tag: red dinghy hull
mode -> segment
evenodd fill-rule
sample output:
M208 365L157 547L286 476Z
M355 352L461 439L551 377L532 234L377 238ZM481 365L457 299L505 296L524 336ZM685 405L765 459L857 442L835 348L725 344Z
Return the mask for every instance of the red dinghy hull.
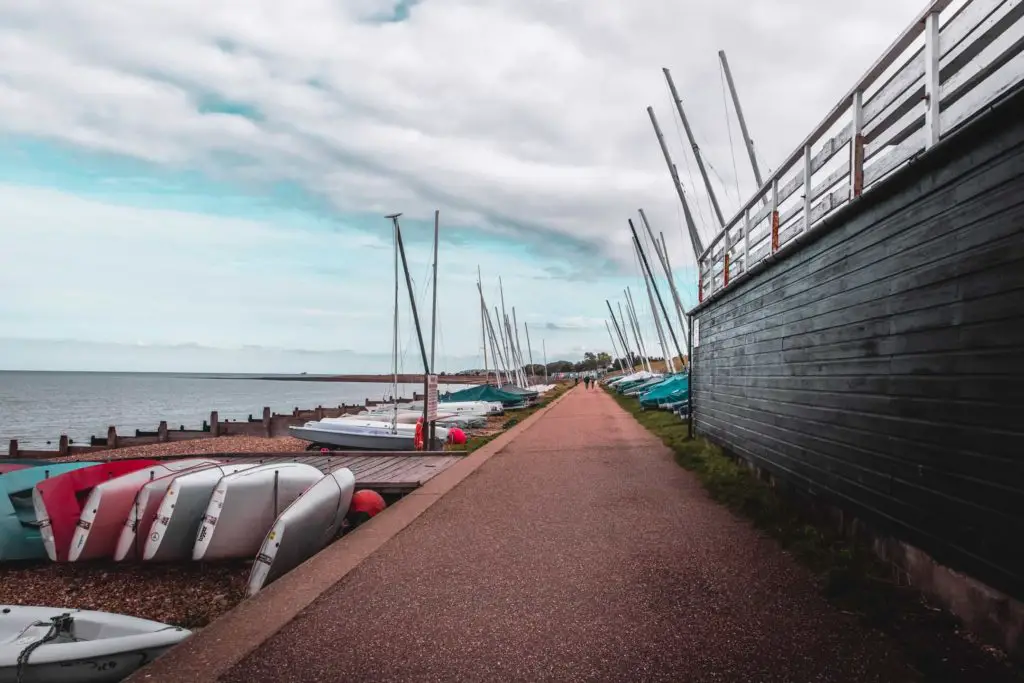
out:
M160 464L159 461L147 459L131 459L99 464L74 470L39 482L33 490L33 502L40 527L40 531L47 554L51 560L60 562L67 561L70 544L80 517L82 506L95 486L120 476L148 467Z

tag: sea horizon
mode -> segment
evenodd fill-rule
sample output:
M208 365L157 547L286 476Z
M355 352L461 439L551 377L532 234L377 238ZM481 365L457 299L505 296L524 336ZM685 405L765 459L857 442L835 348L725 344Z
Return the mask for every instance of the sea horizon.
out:
M166 421L169 427L198 429L215 409L221 419L241 420L260 415L265 406L278 413L290 412L296 407L304 409L362 403L366 400L383 400L393 395L394 385L389 382L314 381L319 376L264 373L221 373L31 370L0 370L0 447L5 453L9 440L17 439L22 449L55 449L61 435L65 434L77 444L87 444L90 436L105 436L108 427L113 426L122 434L131 435L136 430L155 430L160 421ZM422 391L422 383L400 383L398 387L398 397L412 398L413 392ZM458 385L440 385L440 391L466 388ZM338 375L318 375L327 378Z

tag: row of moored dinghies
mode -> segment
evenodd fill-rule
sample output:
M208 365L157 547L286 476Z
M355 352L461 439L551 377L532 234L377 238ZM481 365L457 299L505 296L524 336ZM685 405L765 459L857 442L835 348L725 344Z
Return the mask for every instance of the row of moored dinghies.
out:
M625 375L617 376L606 381L606 386L622 395L636 397L644 409L658 409L672 412L685 419L689 413L689 376L687 372L663 374L646 371L640 371Z
M97 463L0 462L0 561L48 559L59 562L79 562L97 559L163 561L255 558L247 587L251 595L320 551L338 535L353 504L355 476L342 466L326 474L311 465L296 462L252 463L197 458L166 461L136 459ZM40 607L0 606L0 680L48 681L119 680L189 635L187 630L142 619L107 613Z
M337 535L348 512L355 485L354 475L346 468L338 468L325 475L320 469L300 462L222 462L202 457L169 461L134 459L103 463L87 462L34 464L30 466L2 465L7 471L0 475L0 562L43 559L59 562L98 560L161 562L256 558L250 580L250 594L319 551Z

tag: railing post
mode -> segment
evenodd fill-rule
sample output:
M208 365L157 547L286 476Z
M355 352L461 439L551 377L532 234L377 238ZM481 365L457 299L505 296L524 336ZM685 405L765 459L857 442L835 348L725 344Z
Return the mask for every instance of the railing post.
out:
M750 228L750 210L748 207L744 212L744 220L743 237L744 241L743 250L743 272L744 274L748 272L750 268L749 262L750 242L749 238Z
M812 156L812 144L808 143L804 148L803 173L804 171L804 232L809 231L811 223L812 191L813 193L811 164Z
M702 304L704 296L703 298L704 291L703 286L704 266L704 262L702 259L698 266L698 301Z
M723 289L728 286L730 275L730 250L731 248L729 236L729 229L731 226L727 225L724 230L723 235L723 244L724 248L723 257Z
M779 249L779 219L778 202L778 177L775 177L772 182L771 213L771 250L773 254Z
M864 157L863 112L863 94L860 90L853 94L852 107L851 154L850 167L851 189L851 199L859 197L863 191L864 171L863 167Z
M941 135L940 114L940 58L941 54L939 42L939 13L933 11L928 14L925 20L925 47L924 51L925 65L925 103L926 107L925 116L925 149L929 149L937 143Z

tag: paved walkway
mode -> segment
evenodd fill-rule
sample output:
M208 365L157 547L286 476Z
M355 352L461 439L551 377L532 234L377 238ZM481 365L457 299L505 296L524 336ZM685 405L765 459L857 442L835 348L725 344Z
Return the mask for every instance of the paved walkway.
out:
M581 384L511 444L470 476L226 676L227 681L674 681L912 681L910 670L887 640L833 609L809 585L809 576L773 542L708 498L694 477L674 464L670 452L600 390L585 391Z

